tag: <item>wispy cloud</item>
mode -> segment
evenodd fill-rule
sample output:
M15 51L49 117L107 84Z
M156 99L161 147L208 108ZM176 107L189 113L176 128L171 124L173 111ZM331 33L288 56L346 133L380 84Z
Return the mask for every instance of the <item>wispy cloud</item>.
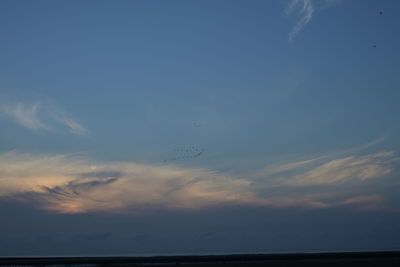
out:
M345 159L353 159L367 157L376 158L376 156L387 156L391 158L389 163L393 162L394 152L383 152L375 154L368 154L368 156L353 156L356 154L371 148L385 141L388 138L384 135L373 140L365 144L347 149L340 150L322 154L314 157L295 159L284 159L276 163L270 164L252 173L252 176L257 177L280 177L287 180L287 177L296 177L296 175L303 174L312 170L315 168L322 168L320 167L331 162L346 161ZM372 160L368 163L374 163Z
M48 106L47 109L47 114L49 114L54 120L67 128L70 133L77 135L86 135L88 134L88 130L76 121L71 118L66 112L57 107L53 106Z
M286 12L287 15L289 15L296 11L297 11L298 15L298 20L289 33L288 38L289 42L293 41L295 37L312 18L313 15L315 11L312 0L292 0L287 7Z
M126 162L106 163L97 163L94 171L93 164L75 157L61 156L42 157L9 152L0 156L0 197L16 198L27 201L42 208L62 213L74 213L100 211L119 212L141 210L152 207L171 209L194 209L211 206L233 203L256 203L261 202L250 189L250 182L243 179L224 176L203 168L181 168L168 166L139 164Z
M268 205L277 207L288 206L300 206L316 208L323 208L349 206L364 210L380 209L389 210L399 210L391 205L386 205L383 192L374 187L390 184L387 179L398 174L399 157L393 151L384 151L372 153L361 154L363 150L368 150L372 147L384 141L386 137L381 137L362 146L324 154L317 157L294 160L283 160L279 163L271 164L251 174L255 180L260 192L264 192Z
M41 103L28 103L16 102L18 103L6 104L0 104L0 114L14 121L22 126L35 131L50 131L60 126L64 127L71 133L77 135L86 135L89 131L76 121L71 118L66 112L53 105Z
M118 212L139 212L155 209L198 209L223 205L250 205L280 208L285 207L325 208L344 206L360 207L362 209L383 207L383 197L369 187L367 181L372 179L386 181L382 178L394 172L393 165L397 159L393 152L382 152L356 156L339 157L335 159L319 158L275 165L258 172L256 180L250 174L244 178L203 168L185 168L181 166L169 166L153 164L140 164L132 162L96 162L81 157L64 155L52 156L43 156L22 154L14 151L0 154L0 198L12 199L26 202L37 207L59 213ZM265 180L260 179L264 171Z
M319 162L327 157L328 156L322 156L314 158L308 159L295 161L283 162L269 165L255 172L253 175L257 177L269 177L277 175L281 175L282 173L289 172L296 170L296 171L300 170L304 168L309 168L310 165Z
M25 105L22 103L17 103L13 105L3 105L0 110L1 114L5 115L12 119L19 124L27 128L34 130L48 130L49 128L43 123L39 117L39 110L40 104L37 103L29 105Z
M288 16L294 14L297 16L297 20L295 24L292 28L288 35L289 42L292 42L299 32L310 22L313 17L314 13L321 8L325 8L338 1L336 0L290 0L287 6L285 11L285 15Z
M393 162L394 154L393 152L381 152L360 156L353 156L332 160L314 168L301 175L298 175L290 179L287 184L300 186L311 185L321 185L339 183L358 180L362 181L370 179L383 177L393 171L391 164Z

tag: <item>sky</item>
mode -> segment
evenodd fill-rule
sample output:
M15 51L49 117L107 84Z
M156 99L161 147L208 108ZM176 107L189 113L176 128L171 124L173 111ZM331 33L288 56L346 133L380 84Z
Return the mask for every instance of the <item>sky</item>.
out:
M0 0L0 256L148 255L392 250L400 248L400 156L399 97L400 71L399 0L238 0L100 1Z

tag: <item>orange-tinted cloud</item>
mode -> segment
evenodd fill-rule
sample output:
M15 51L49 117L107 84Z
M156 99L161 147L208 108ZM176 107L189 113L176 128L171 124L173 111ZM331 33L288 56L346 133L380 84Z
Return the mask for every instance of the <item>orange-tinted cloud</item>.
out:
M204 168L169 166L153 164L141 164L130 162L94 162L82 157L69 155L46 156L31 155L14 152L0 154L0 197L24 201L42 209L60 213L117 212L138 212L153 208L162 209L199 209L222 205L251 205L281 208L289 207L325 208L340 206L381 207L383 202L381 196L369 192L345 190L339 192L336 187L332 190L333 185L337 186L346 182L354 182L356 187L362 185L366 180L383 177L393 171L391 164L396 159L393 153L387 152L333 159L322 157L316 159L285 163L265 168L256 172L258 176L256 180L249 174L246 178L236 177ZM259 179L264 174L265 182Z

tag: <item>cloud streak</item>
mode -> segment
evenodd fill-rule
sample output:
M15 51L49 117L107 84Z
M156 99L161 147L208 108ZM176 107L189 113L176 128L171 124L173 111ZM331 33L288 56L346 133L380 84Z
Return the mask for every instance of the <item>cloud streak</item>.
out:
M18 103L8 104L0 104L0 115L2 115L22 126L34 131L51 131L55 128L61 126L74 135L84 135L88 134L88 130L76 121L71 118L67 113L59 108L49 104L37 103L30 104L19 102Z
M22 126L23 126L32 130L48 130L49 128L40 120L39 115L39 104L37 103L30 105L25 105L21 103L17 103L14 105L5 105L1 107L0 112Z
M391 164L393 162L394 152L381 152L362 156L353 156L332 160L308 171L301 175L296 176L288 181L287 184L296 186L315 185L321 185L343 183L356 180L363 181L370 179L383 177L393 171Z
M297 16L297 20L295 24L290 31L288 35L288 41L291 43L298 34L311 20L316 11L322 8L325 8L338 1L336 0L290 0L285 10L285 15L287 16L295 14Z

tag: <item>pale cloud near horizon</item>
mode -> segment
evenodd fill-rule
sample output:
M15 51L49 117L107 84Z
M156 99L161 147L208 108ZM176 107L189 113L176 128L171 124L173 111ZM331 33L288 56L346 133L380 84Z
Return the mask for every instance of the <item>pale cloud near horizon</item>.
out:
M347 181L357 181L355 180L364 181L370 179L383 177L393 171L391 164L395 160L393 152L381 152L360 156L353 156L336 159L330 161L314 168L301 175L298 175L287 181L287 184L296 186L315 185L322 185L349 182Z
M0 197L18 198L33 203L44 209L62 213L76 213L100 211L121 212L128 210L135 210L147 207L154 207L170 209L193 209L229 203L256 203L261 201L249 189L250 182L244 179L228 177L203 168L179 168L170 166L138 164L130 162L98 163L94 165L84 160L62 155L54 156L36 156L20 154L15 152L9 152L0 155Z
M42 131L51 131L60 126L64 127L71 133L77 135L84 135L88 134L88 130L72 118L64 111L53 105L38 102L34 103L29 103L15 102L17 103L6 104L0 103L0 116L2 115L12 120L18 124L31 130L39 132Z
M285 15L288 16L294 14L297 16L297 20L295 24L290 31L288 35L288 42L292 42L299 32L310 22L313 17L314 13L321 8L325 8L339 1L337 0L290 0L285 10Z
M193 210L225 205L247 205L280 208L288 207L325 208L343 206L355 206L361 209L384 209L383 197L375 192L359 190L366 180L381 179L393 172L392 165L397 159L392 152L381 152L357 156L343 157L322 161L308 160L285 164L281 166L271 166L272 171L264 169L265 181L254 181L251 176L240 177L199 167L166 166L161 164L146 164L131 162L97 162L77 155L29 155L13 151L0 154L0 200L4 198L27 203L36 207L58 213L81 213L96 212L135 213L153 209ZM258 189L271 185L276 186L272 193L267 190L264 194ZM355 184L345 185L343 192L337 192L337 185L352 181ZM315 191L315 185L321 187ZM348 190L354 188L358 190Z
M371 159L368 163L373 165L378 158L386 159L386 166L389 166L394 160L398 160L399 158L395 156L394 152L389 152L371 153L366 156L357 156L357 154L367 149L369 149L385 141L387 136L383 135L365 144L351 148L322 154L317 156L305 158L289 159L270 164L260 169L253 172L252 176L257 178L270 177L276 177L277 183L296 184L292 181L288 181L288 176L298 179L299 177L299 173L303 175L308 172L309 176L311 171L316 172L315 170L317 167L319 172L323 168L327 171L338 165L337 163L345 163L348 161L352 160L356 161L368 157ZM389 173L389 170L384 170Z

